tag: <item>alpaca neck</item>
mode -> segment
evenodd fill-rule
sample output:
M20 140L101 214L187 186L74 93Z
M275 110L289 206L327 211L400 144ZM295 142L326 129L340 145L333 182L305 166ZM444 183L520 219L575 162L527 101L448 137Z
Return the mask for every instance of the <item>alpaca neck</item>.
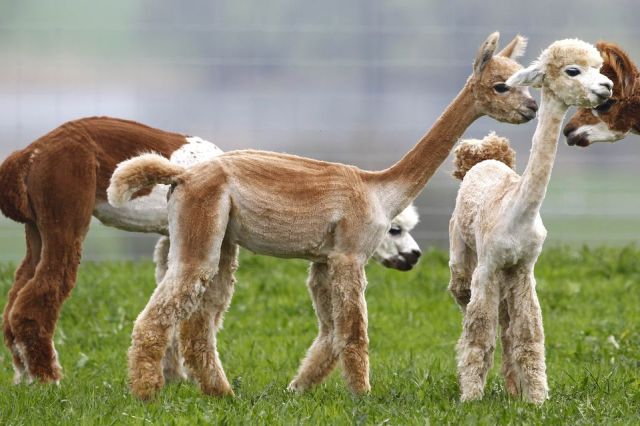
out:
M539 112L539 120L533 138L531 152L528 163L519 183L514 204L514 208L520 224L523 220L535 220L539 212L546 193L557 151L557 144L561 129L562 122L569 107L552 94L547 93L543 87L541 104Z
M390 218L394 217L407 207L418 195L431 177L448 156L454 145L470 125L482 115L475 107L471 83L468 82L437 120L433 126L409 152L395 164L389 168L376 174L376 191L382 203L384 209Z

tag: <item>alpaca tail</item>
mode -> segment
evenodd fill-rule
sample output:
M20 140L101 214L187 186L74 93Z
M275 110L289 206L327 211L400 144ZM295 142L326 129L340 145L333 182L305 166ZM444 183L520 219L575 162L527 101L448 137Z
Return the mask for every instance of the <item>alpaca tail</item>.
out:
M108 202L115 207L123 207L127 201L129 201L136 192L153 186L157 184L173 184L178 183L178 176L185 171L184 167L171 163L168 159L160 155L151 153L147 153L122 162L117 166L110 180L110 184L107 190Z
M29 201L27 186L27 176L31 168L31 164L37 153L29 151L22 150L13 152L0 166L0 200L0 211L7 217L17 222L22 223L33 222L35 219Z
M452 175L457 179L462 180L468 171L477 164L486 160L496 160L505 164L509 167L515 170L515 152L510 146L508 139L497 135L493 131L481 140L472 139L462 140L454 150L454 163L455 169Z

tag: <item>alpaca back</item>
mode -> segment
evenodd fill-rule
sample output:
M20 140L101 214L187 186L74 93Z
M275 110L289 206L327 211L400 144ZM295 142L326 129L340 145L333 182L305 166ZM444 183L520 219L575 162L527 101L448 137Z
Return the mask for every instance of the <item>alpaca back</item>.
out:
M454 169L453 176L461 181L469 170L477 164L486 160L496 160L505 164L510 168L515 170L515 151L511 148L507 138L501 137L492 132L481 140L473 139L462 139L454 151Z

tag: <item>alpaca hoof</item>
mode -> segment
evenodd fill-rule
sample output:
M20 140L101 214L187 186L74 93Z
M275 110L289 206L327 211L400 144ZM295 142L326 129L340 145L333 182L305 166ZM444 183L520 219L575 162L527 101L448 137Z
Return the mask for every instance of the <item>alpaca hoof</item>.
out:
M542 405L549 397L548 392L546 389L542 389L538 391L532 390L530 390L530 391L526 398L526 401L530 403L534 404L538 406Z
M483 390L482 386L475 385L477 386L469 386L465 389L463 391L461 395L461 402L466 402L482 400L483 396Z
M350 384L350 389L353 394L357 396L361 396L370 393L371 389L371 387L368 381L364 381L356 384Z
M300 394L307 390L310 386L304 386L299 380L295 379L290 382L290 383L287 388L288 391L295 393Z
M235 394L232 388L227 384L223 384L216 386L211 386L201 387L202 392L207 395L218 397L235 397Z
M164 379L161 370L149 364L145 366L136 367L132 366L130 369L130 387L133 395L142 400L149 400L164 386Z
M157 392L163 387L163 381L161 375L159 379L137 380L136 381L132 380L130 385L132 394L136 397L144 401L147 401L154 397Z
M27 376L26 381L29 385L35 381L41 384L52 384L59 385L60 381L62 378L62 370L60 366L56 363L54 364L45 366L35 369L31 369L22 376Z

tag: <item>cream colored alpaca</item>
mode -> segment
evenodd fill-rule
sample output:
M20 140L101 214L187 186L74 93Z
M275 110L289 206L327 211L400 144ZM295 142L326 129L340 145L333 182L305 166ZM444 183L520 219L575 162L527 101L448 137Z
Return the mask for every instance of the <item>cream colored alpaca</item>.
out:
M521 123L534 118L537 106L525 88L508 88L504 81L521 68L512 58L522 53L525 40L518 36L498 55L494 57L498 36L496 32L485 41L474 63L474 72L460 93L420 142L395 165L381 172L362 171L356 167L261 151L228 152L210 161L185 170L156 155L144 155L122 163L113 175L108 192L110 203L119 205L140 189L158 183L173 184L169 202L169 269L135 324L129 354L129 372L133 394L143 398L149 398L163 386L161 362L172 328L180 323L180 343L190 375L198 381L203 392L218 395L233 394L216 351L216 333L231 299L238 244L257 253L280 257L296 257L312 261L308 284L319 321L319 333L289 388L300 392L322 381L341 359L345 380L352 391L359 394L370 391L369 379L365 264L388 230L392 219L412 202L448 154L465 129L485 113L505 122Z
M612 82L598 71L603 60L594 46L575 39L558 41L549 46L532 65L509 78L507 84L511 86L533 86L542 88L542 101L528 165L521 177L503 163L495 160L480 161L488 157L499 159L509 158L512 166L513 157L504 139L491 135L483 141L465 141L456 149L457 177L463 178L450 224L450 258L451 280L449 288L464 313L463 330L457 349L459 377L463 402L482 398L487 373L492 364L498 320L502 329L503 363L502 371L508 392L514 395L521 395L530 402L541 404L548 395L544 350L544 337L541 312L535 289L534 267L546 235L539 213L550 177L563 118L569 106L594 107L611 96Z

